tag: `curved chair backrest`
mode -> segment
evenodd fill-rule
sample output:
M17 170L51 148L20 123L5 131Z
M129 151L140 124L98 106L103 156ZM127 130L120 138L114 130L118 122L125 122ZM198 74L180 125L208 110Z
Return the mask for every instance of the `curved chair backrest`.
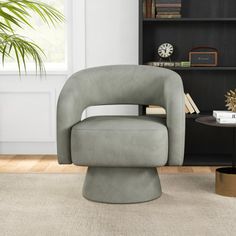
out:
M165 107L167 114L167 124L169 136L169 144L168 165L180 165L183 163L184 149L185 125L185 108L183 87L181 78L178 74L170 70L148 66L123 65L117 66L106 66L88 69L78 72L71 76L63 88L59 97L57 108L57 146L59 163L66 164L71 163L70 145L70 134L72 126L80 121L83 110L87 107L95 105L122 104L128 104L159 105Z

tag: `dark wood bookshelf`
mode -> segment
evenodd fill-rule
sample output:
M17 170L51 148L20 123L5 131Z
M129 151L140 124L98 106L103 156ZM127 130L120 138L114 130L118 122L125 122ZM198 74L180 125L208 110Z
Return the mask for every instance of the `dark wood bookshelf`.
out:
M142 0L140 0L139 17L139 64L145 64L151 61L159 61L157 50L158 46L164 42L168 42L174 45L175 51L171 61L188 61L188 53L192 48L200 46L207 46L217 48L219 52L219 67L193 67L167 68L178 72L182 78L185 92L190 94L201 112L200 114L192 114L186 115L186 132L185 155L185 165L224 165L228 163L233 149L233 132L229 129L224 128L218 129L217 128L204 126L195 122L195 119L201 116L212 114L212 110L226 110L225 105L225 95L228 90L236 88L236 0L230 0L225 1L219 0L206 0L202 1L190 0L182 0L182 8L181 12L182 18L171 19L143 18ZM145 114L145 106L140 106L140 114Z

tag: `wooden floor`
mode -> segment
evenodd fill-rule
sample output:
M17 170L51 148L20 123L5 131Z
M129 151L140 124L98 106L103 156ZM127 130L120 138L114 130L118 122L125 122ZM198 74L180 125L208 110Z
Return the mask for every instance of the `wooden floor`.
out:
M59 165L57 161L57 157L54 155L0 155L0 173L85 173L87 168L73 165ZM162 167L158 168L159 173L214 173L216 168L217 167L199 167L196 166L192 167Z

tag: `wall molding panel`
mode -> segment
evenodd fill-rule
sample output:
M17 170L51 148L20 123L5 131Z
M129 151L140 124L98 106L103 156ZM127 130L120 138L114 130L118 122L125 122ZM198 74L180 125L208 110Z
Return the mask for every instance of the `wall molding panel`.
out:
M54 89L48 89L44 90L36 90L38 91L30 90L0 90L0 109L1 113L0 120L0 142L55 142L55 132L56 118L55 114L56 102L56 94Z

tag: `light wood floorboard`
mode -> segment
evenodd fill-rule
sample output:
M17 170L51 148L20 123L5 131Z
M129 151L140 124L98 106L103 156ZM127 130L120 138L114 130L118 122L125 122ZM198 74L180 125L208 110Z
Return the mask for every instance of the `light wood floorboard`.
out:
M87 167L78 166L72 165L59 165L57 161L57 155L0 155L0 173L86 173ZM159 167L158 169L159 173L214 173L217 167L210 167L194 166L185 167L187 166L177 167Z

